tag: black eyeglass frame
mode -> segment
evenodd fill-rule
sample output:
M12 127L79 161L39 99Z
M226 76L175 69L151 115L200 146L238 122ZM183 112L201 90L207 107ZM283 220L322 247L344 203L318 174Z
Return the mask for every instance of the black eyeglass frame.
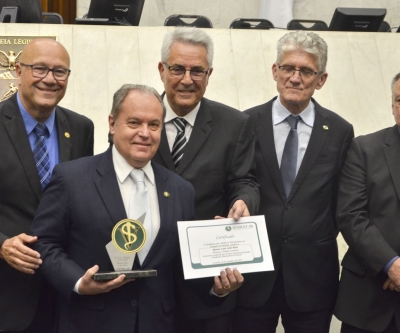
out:
M193 81L199 81L204 80L204 79L209 73L211 69L211 68L204 70L197 69L195 68L187 69L183 66L179 65L171 65L171 66L165 62L162 62L164 66L168 69L173 76L179 77L183 77L186 73L188 70L190 73L190 75ZM183 71L185 71L181 74L171 73L174 68L176 69L180 69ZM195 71L196 72L203 74L198 76L194 75Z
M63 81L67 80L71 72L71 70L67 68L61 67L50 68L46 66L42 65L34 64L29 64L21 63L20 61L19 65L26 67L30 67L31 68L31 72L34 77L43 79L47 76L49 72L53 72L53 76L55 80L59 81ZM46 70L44 74L42 75L34 72L34 67L39 67ZM65 70L65 78L58 77L56 72L54 71L61 70L59 69Z

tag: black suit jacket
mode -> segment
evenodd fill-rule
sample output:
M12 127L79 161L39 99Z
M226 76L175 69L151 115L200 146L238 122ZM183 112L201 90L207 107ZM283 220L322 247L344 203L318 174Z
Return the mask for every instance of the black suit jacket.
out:
M333 308L337 290L339 270L336 238L337 234L335 218L335 211L338 179L353 133L352 126L336 114L322 107L314 99L315 109L315 120L308 146L291 191L286 200L275 149L272 119L272 110L273 100L245 111L253 121L256 138L256 175L260 185L261 200L259 214L265 216L275 271L249 274L245 274L245 282L238 292L238 304L242 306L256 308L266 303L273 289L278 271L282 269L286 299L292 309L298 311L314 311Z
M22 233L30 234L30 226L40 200L42 192L38 174L32 152L17 102L16 95L0 104L0 240L1 245L6 239ZM38 299L40 280L38 274L30 275L21 273L8 265L4 260L0 260L0 330L18 330L26 328L30 323L35 313ZM85 117L63 108L56 106L56 121L58 132L60 158L62 162L93 154L93 123ZM69 132L69 138L64 134Z
M42 199L32 226L32 232L38 235L39 239L34 248L40 252L44 261L40 269L43 275L61 294L58 333L76 333L91 332L103 333L118 332L133 332L137 324L139 330L134 333L165 332L172 332L174 325L173 264L179 252L177 221L194 219L194 192L191 185L173 173L155 163L152 164L154 172L160 212L160 229L149 252L140 268L147 269L152 268L157 270L157 277L138 279L108 293L92 296L79 295L73 292L74 285L87 270L97 263L102 271L110 271L114 270L105 247L111 240L112 229L117 222L127 218L112 160L111 149L102 154L58 165L54 170L54 175ZM171 195L165 196L166 191Z
M213 219L215 215L226 216L232 204L239 199L244 199L252 215L258 210L259 200L259 193L254 175L254 136L252 132L249 117L239 111L222 104L203 98L189 141L185 148L185 152L177 169L175 170L165 131L162 132L161 144L153 160L173 171L191 183L195 190L195 201L196 219ZM211 288L214 279L196 279L179 284L179 290L181 305L187 316L192 319L200 319L216 317L232 310L235 305L235 292L222 299L212 296L203 291ZM193 291L199 286L199 292Z
M394 126L371 134L354 139L350 148L340 181L338 203L338 222L340 230L349 246L348 250L342 262L343 267L335 313L338 318L346 323L366 330L380 332L386 329L395 312L398 321L400 317L399 306L400 297L397 292L388 290L384 291L382 287L388 275L381 270L394 257L400 254L400 140L398 127Z

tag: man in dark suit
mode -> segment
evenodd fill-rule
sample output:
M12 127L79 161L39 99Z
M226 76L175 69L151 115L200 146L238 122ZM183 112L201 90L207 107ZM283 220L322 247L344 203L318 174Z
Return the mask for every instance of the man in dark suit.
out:
M273 78L277 83L278 96L267 103L245 111L253 120L256 137L256 174L260 184L261 200L259 214L265 215L275 271L245 274L245 283L238 293L238 303L236 332L264 333L275 332L280 315L286 332L328 333L337 291L339 270L336 237L335 209L338 177L353 133L353 127L339 116L319 105L312 97L315 90L321 89L326 81L327 46L324 40L312 32L299 31L286 34L278 42L277 62L272 65Z
M400 282L400 230L399 226L400 206L400 175L399 171L400 151L400 72L392 81L392 109L396 125L368 135L357 137L351 144L339 183L338 210L338 226L349 247L342 261L343 268L339 288L339 292L334 314L343 322L341 333L352 333L384 332L385 333L400 332L400 313L399 302Z
M57 105L63 97L67 87L70 61L68 53L60 43L50 39L40 38L33 41L26 46L16 67L19 93L0 103L0 255L0 330L31 332L51 332L50 322L52 317L47 308L48 298L46 284L41 283L39 274L35 273L42 261L39 254L29 247L38 240L36 236L31 236L29 230L42 193L42 189L50 178L51 172L55 164L93 154L93 123L85 117ZM40 177L34 152L37 139L43 139L47 148L47 172L44 177ZM37 136L35 129L37 125L45 125L46 130L43 136Z
M161 60L158 67L165 89L164 101L167 110L165 129L162 134L160 147L153 160L188 180L194 187L196 219L212 219L216 216L228 216L236 219L257 212L259 201L259 193L253 173L254 159L254 140L248 116L228 106L203 98L212 71L213 43L209 35L197 28L178 28L165 35L162 50ZM208 278L186 281L178 284L180 309L177 332L226 332L229 326L230 314L235 306L235 296L233 282L225 286L224 297L200 292L211 283ZM242 276L235 270L236 277L242 282Z
M136 85L125 85L115 93L109 123L114 145L103 154L59 165L55 168L53 177L42 199L32 226L33 233L39 236L34 248L42 255L43 263L40 269L45 278L56 288L60 295L59 323L57 332L92 332L103 333L127 331L137 333L159 332L172 333L174 326L175 304L173 289L173 271L179 252L177 221L194 219L194 191L190 184L172 172L150 161L158 149L165 113L161 98L153 88ZM110 282L100 282L92 279L97 270L114 271L106 246L111 240L112 230L118 222L127 218L139 219L132 211L141 207L133 194L139 187L132 174L138 172L142 174L148 198L145 211L146 215L143 225L147 233L146 245L137 254L133 269L156 269L158 276L134 280L125 279L124 273ZM225 276L213 287L219 290L228 282Z

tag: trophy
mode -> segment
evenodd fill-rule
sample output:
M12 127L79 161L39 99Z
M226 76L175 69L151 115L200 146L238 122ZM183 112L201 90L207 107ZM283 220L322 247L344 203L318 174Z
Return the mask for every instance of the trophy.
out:
M115 272L99 272L93 275L93 279L98 281L113 280L123 273L128 278L139 278L157 276L157 271L152 269L142 270L132 270L132 268L137 251L138 252L143 248L146 242L146 231L143 225L146 214L143 214L138 220L130 219L125 219L118 222L113 228L111 236L112 240L106 245L106 248L113 266Z

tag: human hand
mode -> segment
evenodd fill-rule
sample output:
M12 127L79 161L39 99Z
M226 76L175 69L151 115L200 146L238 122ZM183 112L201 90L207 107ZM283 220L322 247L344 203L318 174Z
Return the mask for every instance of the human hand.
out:
M82 279L79 285L78 290L81 295L95 295L105 293L122 286L129 282L133 281L135 279L125 279L125 275L123 274L119 276L116 279L108 281L95 281L92 276L99 270L99 266L95 265L87 270Z
M229 218L233 218L237 221L239 218L247 216L250 216L250 213L245 202L242 200L237 200L233 205L230 210L227 217ZM225 217L217 216L213 217L216 219L221 219Z
M391 282L390 283L388 286L390 290L396 290L397 292L396 288L400 290L400 258L397 258L390 267L388 271L388 276ZM394 285L394 287L392 286L393 289L390 288L391 285ZM386 281L384 285L385 286L387 281Z
M221 271L220 276L215 276L214 279L213 292L218 295L222 295L233 291L238 289L244 282L244 278L241 274L236 268L232 271L230 268L226 268L225 271Z
M385 282L383 286L384 291L385 290L390 289L388 290L400 292L400 288L397 288L395 284L389 279L391 278L388 278Z
M37 236L30 236L23 233L8 239L4 241L0 248L0 258L4 259L10 266L14 268L23 273L30 274L34 274L36 269L43 263L38 252L33 250L24 244L34 244L37 240Z

